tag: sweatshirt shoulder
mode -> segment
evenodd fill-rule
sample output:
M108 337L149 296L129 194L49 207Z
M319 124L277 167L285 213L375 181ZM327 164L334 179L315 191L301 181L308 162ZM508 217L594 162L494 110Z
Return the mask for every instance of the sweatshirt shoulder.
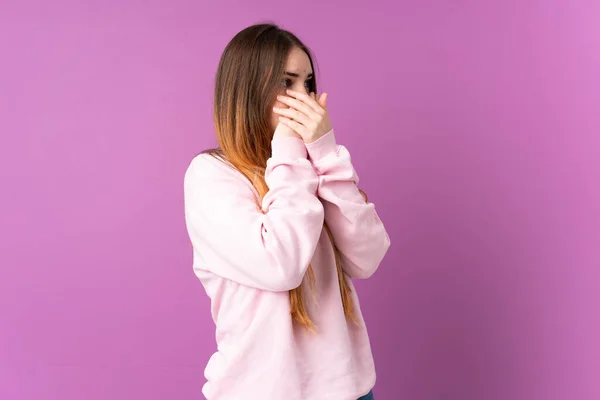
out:
M205 153L201 153L193 158L190 162L185 174L184 180L185 186L202 184L203 187L229 185L233 184L251 188L252 186L245 176L236 169L224 159Z
M239 173L234 167L229 164L224 160L207 153L201 153L193 158L190 162L185 173L186 179L193 176L197 179L209 179L222 177L228 175Z

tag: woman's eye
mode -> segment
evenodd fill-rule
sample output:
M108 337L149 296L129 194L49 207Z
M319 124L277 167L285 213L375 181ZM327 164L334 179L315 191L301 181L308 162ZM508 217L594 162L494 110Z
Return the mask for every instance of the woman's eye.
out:
M293 83L291 80L292 79L285 79L281 81L281 82L284 87L291 87ZM305 87L310 89L312 86L312 80L309 80L304 82Z

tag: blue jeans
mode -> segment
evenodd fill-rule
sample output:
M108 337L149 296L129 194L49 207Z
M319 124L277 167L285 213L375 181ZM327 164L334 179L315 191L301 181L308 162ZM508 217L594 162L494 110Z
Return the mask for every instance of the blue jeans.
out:
M363 396L357 400L374 400L373 392L371 390L367 395Z

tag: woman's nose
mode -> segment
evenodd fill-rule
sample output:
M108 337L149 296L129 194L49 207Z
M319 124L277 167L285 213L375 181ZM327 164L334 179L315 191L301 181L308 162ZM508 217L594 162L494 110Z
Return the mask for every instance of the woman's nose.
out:
M303 92L307 94L309 94L309 91L305 84L300 84L302 85L298 85L294 90L299 92Z

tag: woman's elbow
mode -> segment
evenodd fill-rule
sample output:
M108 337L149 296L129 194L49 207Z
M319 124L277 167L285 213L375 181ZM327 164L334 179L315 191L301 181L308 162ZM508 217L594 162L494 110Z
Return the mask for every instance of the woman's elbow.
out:
M378 269L386 253L390 246L390 240L388 235L385 232L383 239L377 246L371 246L368 251L361 260L357 260L354 262L346 258L348 265L347 269L350 276L357 279L369 279Z

